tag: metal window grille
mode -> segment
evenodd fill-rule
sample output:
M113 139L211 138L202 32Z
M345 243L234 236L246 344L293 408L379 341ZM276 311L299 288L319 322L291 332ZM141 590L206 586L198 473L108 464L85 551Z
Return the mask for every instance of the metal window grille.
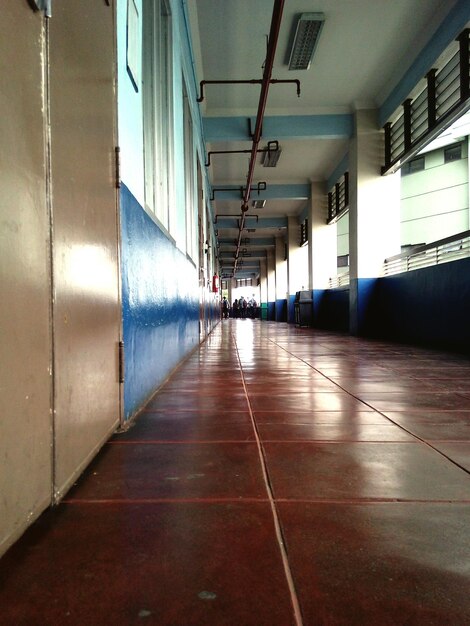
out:
M301 247L308 243L308 219L305 219L303 223L300 226L300 247Z
M385 259L384 264L383 272L386 276L418 269L461 259L470 256L470 230L469 230L441 240L425 245L421 245L413 246L406 251L398 255Z
M334 188L328 194L328 215L327 224L335 223L341 216L345 214L349 207L349 173L345 172L340 181L336 183Z
M451 44L458 48L442 68L430 70L425 78L426 84L414 98L407 99L400 108L384 126L385 138L385 164L382 170L383 174L394 171L407 160L412 157L432 138L432 134L445 126L445 120L459 113L470 99L470 29L464 29L457 39L457 44ZM449 47L449 54L453 49Z

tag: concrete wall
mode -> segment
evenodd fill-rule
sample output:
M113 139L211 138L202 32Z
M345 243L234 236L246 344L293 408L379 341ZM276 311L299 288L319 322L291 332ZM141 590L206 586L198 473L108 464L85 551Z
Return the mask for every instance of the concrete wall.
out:
M465 140L462 144L462 159L444 163L444 148L423 154L425 161L425 169L415 173L405 175L401 177L401 245L424 243L429 243L469 229L469 176L467 143Z

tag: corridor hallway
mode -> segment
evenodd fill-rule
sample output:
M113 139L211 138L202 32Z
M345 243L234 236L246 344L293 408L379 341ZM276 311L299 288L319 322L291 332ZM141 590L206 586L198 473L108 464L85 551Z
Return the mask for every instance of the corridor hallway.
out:
M464 357L258 320L224 320L155 395L132 428L112 438L59 507L45 512L0 562L0 623L5 626L157 624L167 626L243 626L336 625L470 625L470 361Z

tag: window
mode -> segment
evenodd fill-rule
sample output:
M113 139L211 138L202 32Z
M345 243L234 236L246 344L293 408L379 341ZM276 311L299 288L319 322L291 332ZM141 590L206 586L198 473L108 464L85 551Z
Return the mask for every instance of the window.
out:
M166 229L171 230L170 207L174 206L173 197L173 116L171 16L165 0L143 0L143 117L144 151L145 201L147 209L154 213L157 218Z
M450 146L444 149L444 163L448 163L454 161L462 159L462 144L455 144L457 145Z
M193 127L189 102L186 90L184 87L183 99L184 105L183 109L184 129L184 160L185 182L186 229L186 253L194 260L196 260L196 225L195 220L197 196L196 195L196 178L195 174L196 158L193 135Z
M401 169L402 176L415 173L421 171L425 169L425 157L421 156L411 160L404 164Z
M308 219L306 218L302 224L300 226L300 246L302 247L307 245L308 243Z

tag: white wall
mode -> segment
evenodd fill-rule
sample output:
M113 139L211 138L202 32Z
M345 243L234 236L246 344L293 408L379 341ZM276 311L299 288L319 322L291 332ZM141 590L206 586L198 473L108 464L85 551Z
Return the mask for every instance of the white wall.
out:
M340 218L338 220L336 223L337 243L337 256L343 256L349 254L349 212L348 212ZM349 267L338 267L338 274L348 273Z
M401 176L401 245L424 243L429 243L458 233L469 229L469 178L467 141L462 143L462 159L448 163L444 163L444 148L439 149L425 154L425 169L419 172Z

